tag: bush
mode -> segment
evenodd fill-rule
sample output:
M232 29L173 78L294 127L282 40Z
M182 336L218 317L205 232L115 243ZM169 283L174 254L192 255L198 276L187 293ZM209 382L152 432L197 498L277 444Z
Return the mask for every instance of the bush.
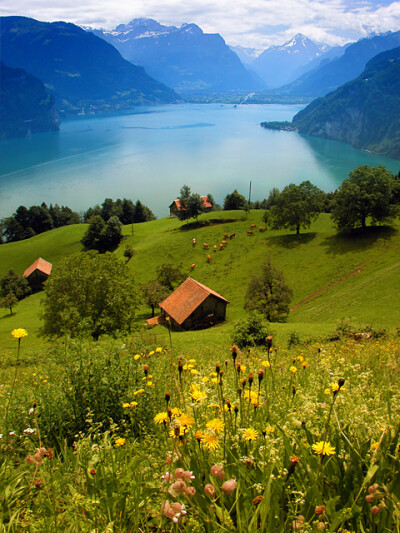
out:
M261 314L253 312L246 319L235 322L234 330L233 343L241 348L249 346L261 346L266 344L266 337L274 334L266 326L263 322L263 318Z

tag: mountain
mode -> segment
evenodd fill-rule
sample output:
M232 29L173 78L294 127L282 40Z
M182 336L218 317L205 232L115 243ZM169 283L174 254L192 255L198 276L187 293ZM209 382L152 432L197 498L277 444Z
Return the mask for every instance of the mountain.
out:
M16 137L23 137L33 133L48 131L55 131L59 129L59 125L58 116L55 110L54 97L46 92L44 85L40 80L23 70L19 69L10 68L0 61L0 139Z
M246 66L250 66L254 61L263 51L258 49L239 46L230 46L230 48L239 58L242 63Z
M400 160L400 47L380 54L369 61L363 73L357 78L324 97L315 100L293 118L292 127L303 133L337 140L349 143L358 148L368 149Z
M307 73L292 83L280 89L286 94L293 96L314 97L323 96L351 80L362 73L367 62L379 53L392 49L400 45L400 31L394 33L390 32L383 34L371 36L360 40L347 47L343 55L328 62L322 64L314 70Z
M330 49L327 45L319 45L315 43L302 34L297 34L293 39L280 46L272 46L268 48L255 59L251 64L251 68L265 81L269 88L275 88L283 85L294 79L294 74L299 67L306 65L315 58L321 56Z
M23 69L42 80L48 90L55 96L57 108L62 112L73 113L84 111L104 111L130 108L137 104L152 103L163 103L175 101L178 97L175 92L147 75L144 69L135 66L123 59L117 50L103 40L73 24L62 22L47 23L24 17L0 17L0 39L2 60L9 66Z
M255 75L247 71L237 56L226 44L222 37L218 34L205 34L196 24L184 24L179 28L172 26L164 26L151 19L134 19L126 25L121 24L111 31L101 30L91 30L95 35L101 37L116 48L124 58L135 64L143 66L150 75L180 92L189 91L247 91L265 88L265 84Z

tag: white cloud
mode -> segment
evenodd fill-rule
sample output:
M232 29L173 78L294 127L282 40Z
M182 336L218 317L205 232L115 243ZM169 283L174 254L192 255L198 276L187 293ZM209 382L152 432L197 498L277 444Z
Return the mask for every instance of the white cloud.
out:
M279 0L213 0L149 0L145 2L136 0L88 0L79 3L73 0L2 0L0 11L2 15L23 15L46 21L64 20L78 24L99 27L112 28L121 23L126 23L133 18L142 17L153 18L163 24L178 26L185 22L195 22L207 33L220 33L229 44L255 47L261 49L273 44L281 44L297 33L303 33L312 39L330 44L340 44L363 37L372 32L394 31L400 29L400 1L378 3L353 0L287 0L283 3Z

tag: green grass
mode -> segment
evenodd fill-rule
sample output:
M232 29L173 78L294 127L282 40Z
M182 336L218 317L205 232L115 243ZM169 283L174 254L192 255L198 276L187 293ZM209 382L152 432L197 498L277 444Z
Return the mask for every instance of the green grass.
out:
M209 225L188 228L176 219L166 218L147 223L135 224L133 237L130 226L124 226L124 239L115 253L122 258L126 244L130 244L137 254L128 262L138 284L155 278L157 265L166 262L178 265L189 275L220 293L229 300L226 323L209 330L173 334L173 342L176 349L195 349L200 345L221 346L229 343L234 322L244 316L243 303L248 282L269 254L275 266L283 271L287 281L294 291L292 306L320 292L291 313L285 324L272 324L272 328L282 341L294 330L303 338L324 335L333 330L339 320L350 317L355 324L367 324L392 329L400 324L400 236L398 223L392 227L367 228L367 232L349 236L338 235L328 215L324 214L308 229L297 236L285 231L268 231L261 233L257 229L252 237L246 234L251 224L262 225L262 211L252 211L247 218L244 212L220 212L201 215L200 222L209 221ZM61 257L82 249L80 241L86 229L85 224L56 229L27 240L0 246L0 277L12 268L20 274L39 256L53 263L55 269ZM24 327L30 332L30 341L25 343L28 350L43 343L37 336L40 325L38 313L43 295L36 294L19 303L12 318L6 310L0 310L0 347L12 346L10 331L15 327ZM165 329L159 326L147 334L161 341L168 337ZM234 231L236 235L223 251L211 249ZM151 312L145 308L138 310L137 322L142 325ZM210 245L209 251L203 249L203 241ZM196 247L192 247L192 237L197 239ZM196 268L189 274L189 268L194 263ZM211 264L207 263L207 254L211 254Z

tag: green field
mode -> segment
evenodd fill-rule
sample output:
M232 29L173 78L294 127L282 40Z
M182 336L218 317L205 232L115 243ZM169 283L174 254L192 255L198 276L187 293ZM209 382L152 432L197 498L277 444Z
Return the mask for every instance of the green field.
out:
M380 327L392 329L400 324L400 239L399 226L367 228L366 232L353 235L338 235L328 214L322 214L312 226L297 236L286 231L257 231L262 224L262 211L253 211L247 216L240 211L210 213L202 215L199 222L210 224L198 227L187 226L176 219L167 218L135 225L133 237L131 226L124 226L124 239L115 253L121 257L127 243L137 251L129 263L138 284L155 278L157 265L166 262L181 267L188 275L191 264L195 264L192 277L217 291L230 301L227 310L227 320L225 324L207 331L174 334L177 347L195 347L199 340L207 338L210 342L223 344L230 340L233 323L245 315L243 308L245 291L251 276L257 273L262 263L269 254L274 265L284 272L287 282L293 290L292 311L286 324L273 324L273 330L284 339L294 330L303 337L317 337L333 330L339 320L349 318L355 325ZM0 249L0 277L11 268L20 274L39 256L53 263L55 269L61 257L82 250L81 240L87 225L65 226L42 234L28 240L2 245ZM26 348L38 346L43 342L38 336L40 322L38 315L43 294L36 294L19 303L13 317L4 309L0 311L0 346L7 348L12 344L9 333L13 327L24 327L31 333ZM149 309L141 308L137 314L137 323L140 327L150 315ZM236 234L223 251L219 251L219 244L224 238L224 234ZM164 327L158 326L150 332L158 338L166 336ZM258 225L254 235L246 235L252 223ZM203 249L203 243L209 243L210 251ZM207 254L211 254L211 264L207 262ZM192 237L198 241L193 249ZM217 253L212 250L215 243L218 247Z

